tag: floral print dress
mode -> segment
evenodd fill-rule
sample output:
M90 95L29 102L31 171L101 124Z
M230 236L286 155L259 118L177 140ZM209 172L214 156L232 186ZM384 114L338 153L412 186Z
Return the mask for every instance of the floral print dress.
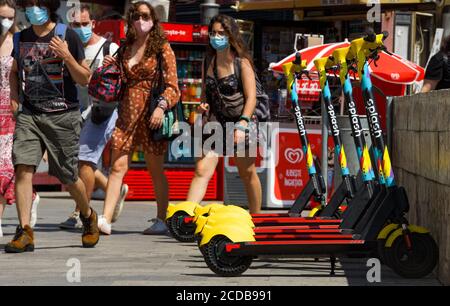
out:
M129 63L131 56L131 48L127 48L124 53L123 60L123 67L128 85L124 94L124 98L119 105L119 116L112 137L112 148L123 153L132 153L135 149L139 148L145 153L149 153L155 155L162 155L167 151L168 145L168 141L153 141L151 137L151 131L149 127L149 118L146 114L150 100L151 89L157 66L157 55L144 59L139 63L130 68ZM175 54L168 43L162 47L162 68L165 85L165 89L160 98L166 106L170 108L176 105L180 97L180 91L178 85L176 62Z
M0 195L5 198L7 204L12 204L15 202L14 185L14 167L12 163L12 153L13 137L15 126L15 120L10 108L10 92L9 77L13 59L11 56L1 56L0 59Z

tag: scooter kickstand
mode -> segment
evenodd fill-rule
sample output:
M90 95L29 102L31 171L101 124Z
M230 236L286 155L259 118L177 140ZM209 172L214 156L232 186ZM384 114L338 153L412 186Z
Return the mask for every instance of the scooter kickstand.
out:
M335 276L336 259L337 258L333 255L330 255L330 259L331 269L330 276Z

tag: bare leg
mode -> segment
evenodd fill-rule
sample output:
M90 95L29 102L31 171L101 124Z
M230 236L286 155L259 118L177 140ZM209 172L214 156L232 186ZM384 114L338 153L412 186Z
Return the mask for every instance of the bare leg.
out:
M238 168L239 174L245 186L249 204L250 213L260 213L262 201L262 189L260 181L256 171L255 162L255 158L251 158L247 157L240 158L236 157L235 161Z
M91 213L91 209L89 204L89 200L87 196L86 189L85 185L81 179L79 178L75 183L66 185L67 188L72 197L75 201L77 205L80 209L80 213L86 218L90 217Z
M216 168L218 163L219 159L218 155L211 151L201 158L196 160L195 173L194 177L191 184L187 198L187 201L198 203L202 201L206 193L207 187L210 180L214 174Z
M16 203L16 207L18 214L20 224L22 228L25 226L30 224L31 209L32 203L33 191L32 182L34 171L34 166L18 165L15 172L15 189Z
M6 199L2 196L0 194L0 220L2 219L4 211L6 207Z
M94 191L95 181L95 169L94 165L88 162L80 161L79 172L80 178L83 182L85 186L87 198L90 200L93 192Z
M125 175L128 170L129 160L129 154L124 153L116 151L113 151L112 156L112 165L111 172L108 178L107 182L106 195L104 205L103 215L108 223L111 223L114 210L120 196L120 190L122 185L123 179Z
M95 188L99 188L105 192L106 192L107 187L108 179L100 170L96 169L95 172Z
M167 178L164 172L164 155L156 155L145 153L145 158L147 165L148 170L152 178L152 180L155 190L157 205L157 218L164 220L166 216L169 198L168 200L168 185Z

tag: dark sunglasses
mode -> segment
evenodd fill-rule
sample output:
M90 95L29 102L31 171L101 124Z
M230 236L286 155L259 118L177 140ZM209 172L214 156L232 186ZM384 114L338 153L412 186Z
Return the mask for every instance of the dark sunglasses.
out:
M133 13L132 18L135 22L136 21L140 20L141 17L144 21L148 21L151 20L151 15L148 13Z

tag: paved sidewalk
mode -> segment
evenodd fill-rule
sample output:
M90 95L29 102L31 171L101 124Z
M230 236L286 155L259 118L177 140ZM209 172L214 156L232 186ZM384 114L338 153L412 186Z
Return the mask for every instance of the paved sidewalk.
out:
M263 259L255 261L252 266L243 276L235 278L223 278L215 276L207 267L195 244L181 243L167 236L145 236L140 233L148 226L147 220L155 216L156 210L155 203L127 202L121 217L114 226L112 236L102 236L99 245L94 249L81 249L81 232L69 232L60 230L57 225L67 217L73 208L73 201L69 199L65 193L44 193L42 197L35 234L36 238L36 252L16 255L5 254L3 250L5 244L11 239L17 224L15 207L7 208L3 221L3 230L6 236L0 239L0 285L71 285L66 276L71 267L67 266L68 261L73 258L79 260L81 264L81 285L181 285L185 286L232 285L370 285L366 279L367 268L364 260L345 260L338 263L337 276L329 277L329 262L323 258L318 262L308 258ZM440 285L433 276L418 280L407 280L399 277L386 267L382 267L381 285ZM94 201L94 209L101 212L102 201Z

